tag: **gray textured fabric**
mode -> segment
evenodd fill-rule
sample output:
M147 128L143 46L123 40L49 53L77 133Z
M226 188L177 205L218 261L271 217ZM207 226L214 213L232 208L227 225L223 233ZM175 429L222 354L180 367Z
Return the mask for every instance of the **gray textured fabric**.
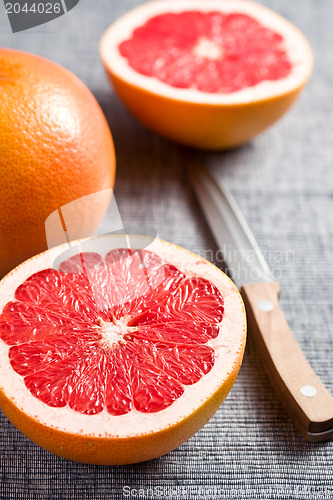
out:
M302 29L312 44L316 62L313 77L296 105L283 120L249 144L232 152L204 155L204 159L231 188L272 268L281 270L281 304L291 327L306 356L329 390L333 394L333 265L333 171L332 167L333 85L332 59L333 35L332 25L333 5L332 0L265 0L265 4L280 12ZM0 499L100 499L143 498L216 499L220 498L255 499L333 499L333 443L310 444L304 441L289 419L276 397L264 372L253 342L249 339L244 362L236 383L225 403L207 425L191 439L174 451L158 460L125 467L104 467L75 464L56 457L38 448L15 429L1 413L0 420ZM37 53L58 62L76 73L94 92L108 118L114 137L118 161L116 196L124 223L154 226L161 237L206 255L207 250L216 251L214 242L181 167L177 146L161 139L143 128L134 120L113 95L103 71L98 54L98 38L112 20L139 2L134 0L81 0L78 6L66 15L38 28L12 35L2 2L0 8L0 44Z

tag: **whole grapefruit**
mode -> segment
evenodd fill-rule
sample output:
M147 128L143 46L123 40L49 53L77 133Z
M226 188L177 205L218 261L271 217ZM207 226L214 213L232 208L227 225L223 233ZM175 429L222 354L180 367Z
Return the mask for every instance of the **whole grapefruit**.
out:
M226 397L235 381L242 362L246 337L246 318L242 298L232 281L219 269L201 257L171 243L130 235L130 246L122 246L129 241L122 235L107 235L78 242L70 248L66 245L53 248L20 264L0 282L0 407L14 425L37 444L58 455L79 462L98 464L124 464L138 462L158 457L178 446L202 427L217 410Z
M106 120L95 98L85 85L74 75L59 65L35 55L8 49L0 49L0 215L0 277L27 258L46 249L45 223L50 214L73 201L90 194L103 191L101 196L87 197L86 202L77 203L67 229L77 237L87 236L95 229L106 210L115 176L115 155L112 137ZM57 241L56 235L51 235L52 244L63 242L64 238Z
M198 148L217 150L238 146L255 136L277 121L292 105L309 78L312 68L312 53L308 42L299 30L285 19L273 11L257 3L243 0L157 0L140 5L114 22L105 33L100 43L100 54L108 75L117 93L129 110L147 127L170 139Z

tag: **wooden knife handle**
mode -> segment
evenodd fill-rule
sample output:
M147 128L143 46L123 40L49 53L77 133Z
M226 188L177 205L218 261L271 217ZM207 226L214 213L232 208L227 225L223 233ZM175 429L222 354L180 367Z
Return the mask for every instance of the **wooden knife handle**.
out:
M333 398L321 382L307 361L292 334L278 303L279 293L279 285L276 281L267 283L249 284L244 285L241 290L247 313L249 331L253 336L262 358L264 365L274 387L281 401L303 435L309 441L323 441L333 437Z

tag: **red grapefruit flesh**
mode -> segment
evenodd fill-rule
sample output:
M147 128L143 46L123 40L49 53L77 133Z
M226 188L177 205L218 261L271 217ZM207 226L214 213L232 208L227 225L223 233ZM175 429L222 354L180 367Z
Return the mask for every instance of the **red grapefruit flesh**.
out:
M132 463L157 457L176 447L202 427L217 409L231 389L241 364L245 343L245 315L242 300L233 283L217 268L200 257L174 245L164 242L155 243L144 249L147 239L137 237L138 251L117 247L120 238L109 236L84 241L91 248L64 260L57 270L49 267L66 247L57 247L26 261L0 282L0 406L10 420L34 442L60 456L85 463L112 464Z
M280 118L291 105L309 78L312 68L312 54L308 43L302 34L286 20L272 11L258 4L240 0L210 0L206 2L195 0L165 0L144 4L126 14L112 25L103 36L100 47L101 56L109 77L121 99L141 122L153 130L169 138L192 146L209 149L218 149L236 146L252 138Z
M120 54L127 59L129 65L139 73L155 78L171 86L187 89L196 89L203 92L228 94L256 85L266 80L273 81L285 78L291 73L292 65L282 44L283 40L282 36L271 29L266 28L250 15L234 12L230 13L214 12L184 11L186 12L160 14L150 19L141 27L134 30L131 38L119 45Z

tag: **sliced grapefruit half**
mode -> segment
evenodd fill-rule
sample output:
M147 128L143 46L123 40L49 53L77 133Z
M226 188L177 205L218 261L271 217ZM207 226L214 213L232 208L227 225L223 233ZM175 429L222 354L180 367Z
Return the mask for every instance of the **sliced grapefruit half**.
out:
M117 93L129 110L147 127L170 139L195 147L207 149L221 149L234 147L247 141L277 121L291 106L311 74L313 62L310 46L299 30L282 17L266 7L252 2L240 0L162 0L144 4L129 12L112 24L101 39L100 52L103 63Z
M55 454L79 462L97 464L127 464L155 458L172 450L198 431L216 411L227 395L236 379L242 361L246 335L246 319L242 299L234 284L223 272L201 257L175 245L161 241L147 244L147 237L134 237L134 250L123 249L121 236L109 235L79 242L81 247L62 260L66 246L55 247L21 264L0 282L0 404L3 411L16 427L37 444Z

